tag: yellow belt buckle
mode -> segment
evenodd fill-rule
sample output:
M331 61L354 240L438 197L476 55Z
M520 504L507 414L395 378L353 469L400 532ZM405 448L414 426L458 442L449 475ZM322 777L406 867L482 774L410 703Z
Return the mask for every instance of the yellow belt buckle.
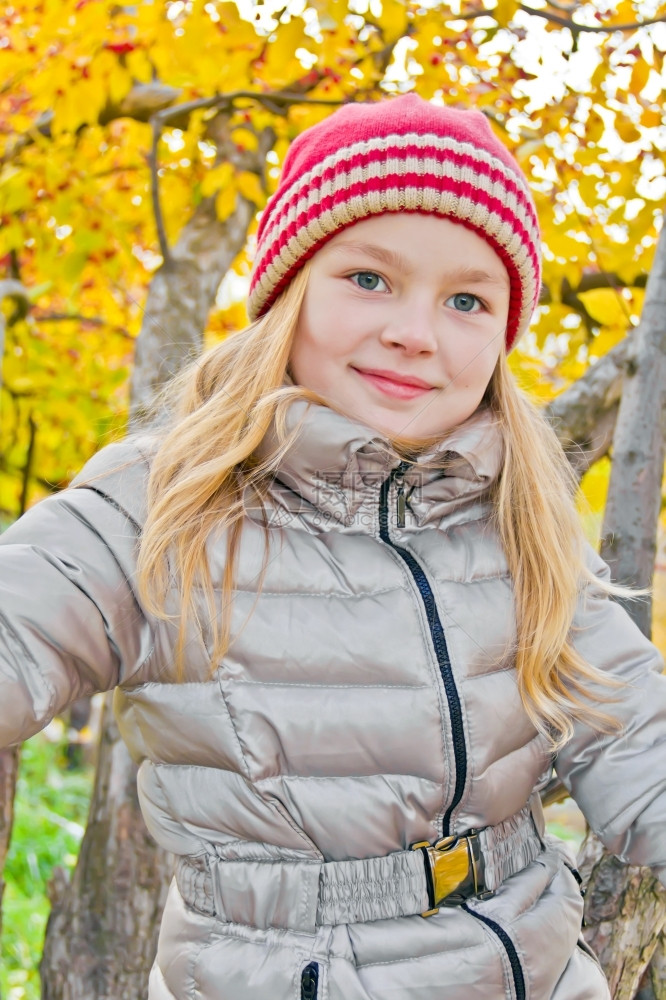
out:
M474 889L477 890L478 880L474 853L470 848L468 837L449 836L439 840L433 845L426 841L416 843L411 846L413 850L421 850L423 854L429 900L431 908L421 914L424 918L438 913L441 905L447 897L453 894L472 876Z

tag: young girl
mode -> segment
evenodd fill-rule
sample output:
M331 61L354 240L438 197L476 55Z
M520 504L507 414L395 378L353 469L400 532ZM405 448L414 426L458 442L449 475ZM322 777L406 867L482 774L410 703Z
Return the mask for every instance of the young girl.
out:
M26 739L77 696L114 687L118 724L139 767L139 793L148 828L177 859L148 996L153 1000L601 1000L609 995L602 971L580 938L582 898L564 845L544 834L538 789L555 769L609 849L634 864L653 864L666 880L666 685L659 655L610 596L607 568L580 537L567 463L552 433L515 387L505 357L530 320L540 287L538 225L525 178L479 113L437 108L411 95L369 105L345 106L293 142L278 190L262 216L250 297L252 325L207 353L170 389L168 426L101 451L69 490L39 504L2 536L0 551L0 744Z

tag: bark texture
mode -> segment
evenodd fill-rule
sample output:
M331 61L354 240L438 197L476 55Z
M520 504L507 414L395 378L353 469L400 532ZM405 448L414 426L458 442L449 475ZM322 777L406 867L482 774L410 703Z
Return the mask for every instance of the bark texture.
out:
M234 212L222 223L216 218L214 198L203 199L172 249L165 248L167 256L151 282L137 345L131 381L131 429L135 429L144 419L154 404L156 395L169 379L200 354L208 315L221 282L245 244L248 228L257 209L253 204L239 195ZM257 151L239 150L228 134L227 117L219 113L209 124L207 135L216 145L221 159L233 163L238 170L250 170L261 176L266 155L274 141L274 132L267 128L260 136ZM159 216L159 197L155 201Z
M613 463L603 527L601 553L610 566L614 581L636 587L649 587L653 576L664 464L664 413L666 406L666 229L662 230L648 284L641 322L633 338L613 440ZM659 980L664 968L664 928L666 924L666 891L648 870L626 866L606 853L591 833L581 848L580 864L588 879L585 912L587 941L598 954L610 983L614 1000L633 1000L642 980L646 989L664 989ZM651 635L651 602L648 596L637 600L618 599L647 637ZM647 973L652 957L657 954L655 967Z
M13 806L15 793L19 759L19 747L11 747L0 751L0 933L2 928L2 912L1 907L5 884L2 875L9 847L13 822L14 810Z
M666 925L666 891L650 870L626 865L606 852L596 837L589 832L579 854L579 869L586 885L585 910L586 918L585 938L597 954L608 978L613 1000L637 1000L637 991L659 946L659 958L663 972L663 932ZM665 997L664 984L657 981L658 988L663 991L654 995L660 1000ZM660 975L659 966L655 965L655 976ZM652 983L651 969L647 974Z
M642 979L640 988L635 1000L666 1000L666 933L662 931L650 965Z
M0 281L0 305L5 297L10 297L25 305L27 302L27 291L20 281L11 278ZM4 350L6 323L4 314L0 308L0 363L4 354ZM0 364L0 388L2 385L2 373Z
M620 583L640 587L649 587L653 576L657 542L657 529L664 469L664 440L666 405L666 232L662 230L646 289L646 296L639 327L634 335L613 442L613 461L602 533L601 555L610 565L613 579ZM647 596L638 601L621 600L645 635L651 635L651 598Z
M154 957L155 933L165 900L170 868L169 857L163 852L158 852L140 817L136 792L135 769L117 732L109 698L103 715L97 772L88 823L77 866L70 884L62 870L57 870L50 884L51 910L41 965L43 1000L126 1000L146 997L147 973Z
M612 443L619 405L623 390L624 377L634 337L630 335L618 344L548 406L545 411L571 464L580 478L594 462L607 454Z
M149 289L141 330L137 343L131 383L131 425L141 422L154 403L156 395L168 380L201 353L207 317L222 279L243 247L255 207L243 198L239 198L236 212L222 224L215 217L214 199L207 199L199 205L178 241L169 260L156 272Z

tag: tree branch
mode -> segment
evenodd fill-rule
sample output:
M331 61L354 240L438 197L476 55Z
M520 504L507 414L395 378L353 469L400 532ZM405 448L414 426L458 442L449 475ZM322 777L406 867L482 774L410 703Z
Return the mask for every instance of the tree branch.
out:
M521 2L518 8L525 13L545 19L568 28L575 34L582 32L595 33L612 33L616 31L631 31L654 24L666 22L666 16L657 17L643 21L643 22L596 26L581 24L570 19L548 11L533 8Z
M28 292L24 285L18 280L12 278L8 279L0 280L0 304L5 297L9 297L14 298L24 306L28 304ZM2 358L4 351L4 346L5 330L6 326L4 314L0 307L0 358ZM2 376L0 371L0 388L2 385Z
M28 445L25 463L22 472L22 482L19 511L20 516L27 510L28 492L31 477L31 473L37 430L37 428L32 411L28 417L28 426L29 436Z
M97 327L105 327L124 338L134 342L135 338L126 328L118 325L112 324L98 317L91 317L74 313L43 313L33 312L32 317L35 321L41 323L74 321L85 325Z
M346 101L329 99L307 98L299 91L275 91L267 93L242 90L207 98L203 98L171 106L158 112L153 116L153 120L157 120L162 126L181 116L188 116L196 110L216 108L224 112L231 110L231 105L238 100L255 100L259 103L266 105L268 109L276 113L282 113L295 103L307 105L339 106Z
M162 127L158 114L151 120L152 132L152 144L148 159L150 169L151 185L151 197L159 247L164 266L168 268L173 263L167 237L163 214L161 208L159 185L158 148Z
M579 477L596 461L608 452L611 442L633 336L628 336L588 369L586 373L546 407L545 414L553 427L571 463Z
M533 8L525 3L519 3L517 8L526 14L542 18L570 29L574 35L581 32L596 33L611 33L617 31L631 31L654 24L666 22L666 16L657 17L640 22L609 25L587 25L576 22L570 17L565 17L547 10ZM444 21L469 21L484 17L490 17L494 19L494 10L476 9L447 17ZM565 13L568 9L555 3L548 4ZM569 9L572 14L577 8Z

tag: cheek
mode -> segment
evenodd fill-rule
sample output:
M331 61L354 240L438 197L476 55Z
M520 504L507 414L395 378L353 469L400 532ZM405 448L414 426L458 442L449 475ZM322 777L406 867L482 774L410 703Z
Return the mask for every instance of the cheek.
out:
M321 364L348 362L362 337L355 328L353 317L346 316L331 302L326 309L322 304L313 303L312 305L304 305L294 338L291 355L296 364L299 359L304 360L316 361Z

